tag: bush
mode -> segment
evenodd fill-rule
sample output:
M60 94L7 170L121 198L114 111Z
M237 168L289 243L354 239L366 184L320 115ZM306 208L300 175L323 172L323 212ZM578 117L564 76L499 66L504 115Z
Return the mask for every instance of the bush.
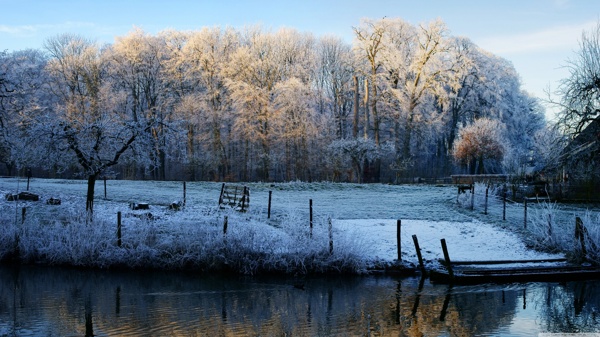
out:
M193 220L186 220L175 215L170 219L151 220L131 217L125 218L122 230L122 246L117 246L116 223L102 218L87 219L85 213L70 211L59 220L42 222L32 217L21 223L4 215L2 221L7 224L6 230L0 231L0 259L5 260L16 255L25 262L85 267L112 268L116 267L174 269L232 272L244 274L255 274L261 272L297 274L337 272L358 273L366 272L367 262L364 254L365 246L343 233L335 233L335 249L330 255L327 219L315 219L312 238L305 220L291 214L281 219L278 227L253 218L252 214L242 214L234 211L213 213ZM228 216L228 230L224 235L223 226L224 216Z
M539 207L532 208L531 216L527 227L529 235L528 242L530 245L537 249L550 252L563 252L573 259L579 261L587 260L600 265L600 248L598 244L600 241L600 213L587 211L581 217L584 228L584 243L586 250L584 255L581 243L575 236L575 218L571 218L566 221L559 221L560 213L560 207L555 203L544 202L539 204Z
M458 195L458 203L461 207L466 208L471 208L472 197L473 199L473 207L479 209L485 207L486 199L486 189L488 196L488 208L502 203L502 199L499 197L502 193L502 187L498 185L487 184L478 182L474 184L474 195L471 191L467 191Z

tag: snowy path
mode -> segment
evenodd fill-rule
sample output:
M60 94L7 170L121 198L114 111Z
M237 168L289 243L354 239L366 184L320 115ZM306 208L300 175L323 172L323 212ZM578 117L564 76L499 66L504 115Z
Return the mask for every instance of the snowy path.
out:
M402 220L401 232L402 254L403 261L419 264L411 235L416 234L421 248L423 259L427 262L443 258L440 240L445 239L447 243L450 259L454 261L479 260L516 260L558 258L565 257L561 255L542 253L528 249L518 236L510 232L499 229L490 224L483 223L478 221L468 222L427 221L423 220ZM348 232L360 238L370 251L364 253L384 261L394 261L397 257L396 233L397 229L396 220L382 219L358 219L356 220L336 220L333 225L336 230Z

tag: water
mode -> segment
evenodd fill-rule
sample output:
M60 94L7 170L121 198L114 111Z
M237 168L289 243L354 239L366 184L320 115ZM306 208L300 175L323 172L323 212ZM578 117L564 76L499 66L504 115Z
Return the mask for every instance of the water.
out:
M0 266L0 336L401 336L535 336L540 332L600 332L600 281L565 283L539 283L458 287L431 284L418 278L399 278L386 276L293 278L267 277L254 278L234 276L226 277L164 272L96 271L32 266L22 267Z

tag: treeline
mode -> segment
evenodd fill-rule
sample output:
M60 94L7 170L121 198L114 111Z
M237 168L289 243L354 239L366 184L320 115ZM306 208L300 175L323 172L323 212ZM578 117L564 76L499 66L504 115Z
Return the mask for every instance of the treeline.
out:
M440 177L459 172L518 173L536 161L539 132L545 129L544 111L537 100L522 90L518 74L508 61L484 51L465 38L452 36L441 20L414 26L400 19L365 20L355 27L352 45L335 36L318 37L291 29L269 31L257 26L240 29L215 27L186 32L169 30L152 35L137 29L107 45L100 45L84 37L65 34L47 40L43 49L0 53L0 156L5 174L15 174L29 167L54 177L76 174L95 178L107 174L129 179L173 179L239 181L313 181L396 182L417 177ZM502 149L493 156L468 157L456 162L452 152L462 129L481 119L493 120L500 130L496 138Z

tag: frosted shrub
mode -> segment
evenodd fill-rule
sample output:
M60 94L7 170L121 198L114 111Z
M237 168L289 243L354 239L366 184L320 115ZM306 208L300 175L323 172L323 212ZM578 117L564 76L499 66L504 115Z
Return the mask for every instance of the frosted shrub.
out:
M20 248L21 258L27 261L36 261L53 264L65 264L77 266L88 266L92 265L102 267L110 260L104 255L111 252L110 247L114 244L115 236L108 228L105 220L99 220L87 219L85 213L71 213L68 223L59 220L46 222L42 225L34 219L24 222L20 232Z
M592 212L588 211L582 218L583 225L585 228L584 241L587 253L587 258L597 264L600 264L600 212ZM580 244L578 242L575 246L580 249Z
M163 219L147 220L124 216L122 230L122 244L118 247L116 222L102 218L88 219L85 212L76 212L69 209L56 220L41 221L32 216L22 224L6 220L6 229L0 232L0 259L6 259L12 254L27 262L36 262L54 265L67 265L104 268L115 267L204 270L254 274L260 272L297 273L332 272L365 272L367 263L361 251L366 248L348 238L346 233L336 233L334 253L329 252L328 220L323 218L315 219L311 238L307 220L290 211L277 227L255 218L253 214L224 211L204 217L200 216L191 220L185 220L175 215ZM228 216L228 228L226 234L223 227L225 216Z
M551 252L570 251L574 248L573 233L573 226L557 223L559 209L557 203L543 202L538 204L539 207L529 207L531 216L528 217L527 228L530 234L529 243L537 249Z
M584 256L581 243L579 239L575 237L575 219L563 220L558 220L559 210L559 206L555 203L544 202L539 204L540 207L532 208L530 220L528 221L529 243L534 247L541 250L553 252L557 252L562 251L576 260L586 259L596 263L600 263L600 213L586 212L581 218L584 227L583 232L583 238L586 251Z
M16 222L13 211L12 213L8 208L3 208L0 212L0 260L7 259L11 257L15 254L18 247L18 243L17 238L18 236Z
M492 185L484 183L479 182L474 184L473 207L479 209L485 208L486 198L486 188L487 190L488 198L487 202L489 208L494 205L501 204L502 202L500 196L502 192L502 187L497 185ZM461 207L466 208L470 208L472 200L472 193L470 190L463 193L458 194L458 203Z

